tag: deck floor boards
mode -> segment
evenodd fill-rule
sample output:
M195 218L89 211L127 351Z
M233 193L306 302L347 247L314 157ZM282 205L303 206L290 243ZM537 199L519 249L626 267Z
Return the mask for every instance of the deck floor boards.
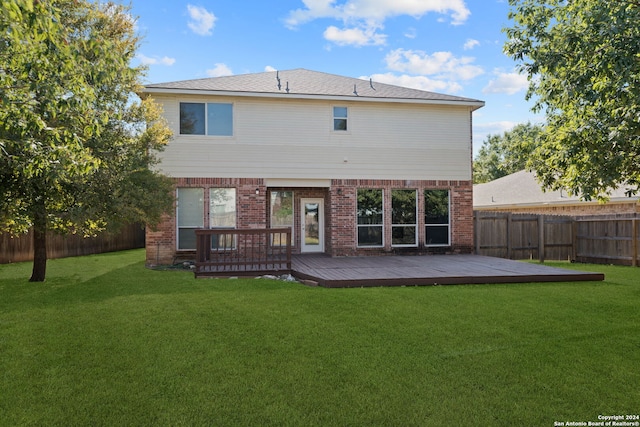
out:
M543 265L476 255L437 255L415 256L332 257L321 255L304 254L294 256L292 260L292 273L295 277L316 282L321 286L332 287L395 286L449 284L468 284L579 281L597 281L604 280L604 274L556 268Z

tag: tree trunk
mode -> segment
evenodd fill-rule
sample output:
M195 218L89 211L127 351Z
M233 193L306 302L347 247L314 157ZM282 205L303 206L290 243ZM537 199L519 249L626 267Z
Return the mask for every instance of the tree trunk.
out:
M44 203L40 203L36 202L37 205L34 212L33 231L33 237L34 253L32 275L29 281L32 282L45 282L47 258L46 240L47 226L47 217Z

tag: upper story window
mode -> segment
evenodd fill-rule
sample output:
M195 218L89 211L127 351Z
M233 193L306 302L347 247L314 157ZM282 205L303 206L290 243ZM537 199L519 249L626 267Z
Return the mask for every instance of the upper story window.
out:
M333 131L348 131L348 126L347 122L348 120L348 107L333 107Z
M230 103L204 103L180 102L180 135L200 135L229 136L233 136L233 105Z

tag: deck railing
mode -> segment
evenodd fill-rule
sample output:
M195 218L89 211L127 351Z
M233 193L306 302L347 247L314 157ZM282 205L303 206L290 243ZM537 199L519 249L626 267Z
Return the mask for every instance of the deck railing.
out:
M199 229L195 231L197 241L195 271L196 277L235 276L256 276L264 274L285 274L291 272L291 228L268 228L266 229Z

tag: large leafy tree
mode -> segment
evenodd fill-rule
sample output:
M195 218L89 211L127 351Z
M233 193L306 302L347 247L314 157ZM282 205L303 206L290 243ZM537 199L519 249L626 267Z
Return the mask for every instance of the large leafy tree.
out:
M128 222L139 221L155 224L171 205L171 181L150 169L156 162L155 154L169 140L170 133L157 106L146 100L133 101L145 70L129 66L139 42L127 6L83 0L3 0L0 4L0 169L0 230L16 234L32 229L34 237L34 265L31 281L44 281L46 272L46 233L50 230L88 235Z
M513 26L505 29L508 39L505 52L519 62L521 71L528 75L530 83L527 97L535 100L534 110L546 112L546 127L541 136L541 143L531 158L530 167L534 169L544 186L555 189L564 188L587 199L605 197L611 188L626 185L629 190L636 191L640 181L640 2L636 0L510 0Z
M531 153L537 148L538 139L543 127L538 124L529 123L519 124L502 134L488 135L474 160L473 166L474 178L474 183L481 183L488 182L519 171L525 169Z

